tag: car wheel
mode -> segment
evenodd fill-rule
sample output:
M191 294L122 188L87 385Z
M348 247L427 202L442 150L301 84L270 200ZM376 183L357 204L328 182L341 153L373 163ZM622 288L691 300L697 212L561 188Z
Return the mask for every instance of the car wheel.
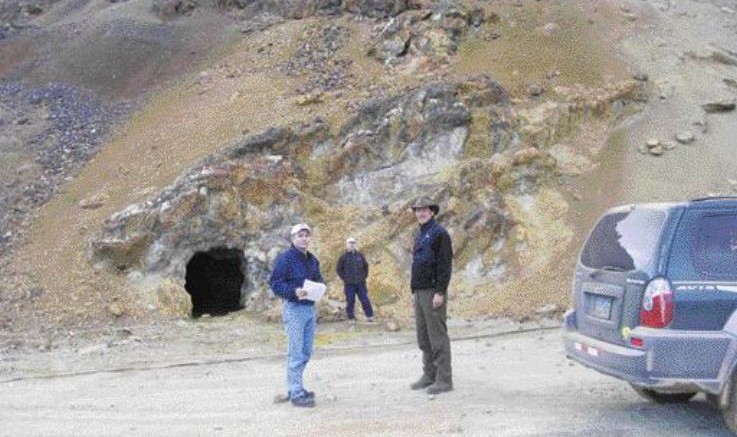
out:
M732 377L731 388L729 394L726 405L721 409L724 422L732 433L737 434L737 390L735 384L737 381L737 374Z
M642 397L650 401L663 404L672 403L685 403L692 399L698 392L670 393L659 392L655 390L641 387L632 386L635 391Z

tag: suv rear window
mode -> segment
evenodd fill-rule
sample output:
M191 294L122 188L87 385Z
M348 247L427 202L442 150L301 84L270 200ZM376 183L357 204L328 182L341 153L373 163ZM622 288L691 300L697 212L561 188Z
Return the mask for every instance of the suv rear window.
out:
M683 280L687 281L704 280L709 281L728 280L732 281L737 280L737 214L729 212L706 212L702 210L689 210L685 214L677 231L671 253L668 270L668 275L671 280Z
M651 260L656 249L666 216L666 210L636 208L629 211L619 211L610 213L601 218L596 225L584 246L581 256L581 263L586 267L598 269L606 267L620 269L627 271L644 268Z

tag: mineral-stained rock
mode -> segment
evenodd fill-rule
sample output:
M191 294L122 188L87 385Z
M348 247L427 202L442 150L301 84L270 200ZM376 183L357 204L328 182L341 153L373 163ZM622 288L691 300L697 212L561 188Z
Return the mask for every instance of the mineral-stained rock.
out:
M163 282L156 288L155 292L158 302L159 311L164 314L176 317L185 318L189 317L192 312L192 301L190 296L184 287L172 281L168 280Z
M497 254L504 250L509 231L518 224L505 199L507 195L533 196L541 185L556 175L556 161L539 134L522 131L528 138L519 140L516 117L505 91L498 83L483 75L457 83L433 83L368 102L334 134L320 118L296 128L274 127L248 137L198 163L170 187L108 218L102 230L91 242L91 262L125 271L140 270L139 284L157 281L145 303L162 312L181 315L191 312L183 285L188 265L195 255L216 249L235 250L243 278L238 304L271 320L278 320L278 301L268 290L269 271L279 253L288 246L286 231L292 223L312 220L320 243L315 249L323 265L330 265L336 234L349 219L356 228L381 230L381 241L373 237L374 254L391 257L391 263L376 264L384 273L374 279L387 305L397 301L397 270L408 268L414 223L406 218L407 204L422 193L443 205L439 219L451 230L461 258L479 260L478 275L499 278L514 269L509 262L501 269ZM587 98L575 93L567 103L557 103L540 112L539 119L555 115L570 123L571 115L586 112L609 114L611 101L623 98L629 87ZM322 319L342 317L341 293L324 298L318 307ZM469 157L468 142L472 131L479 137ZM559 131L553 127L546 135L547 141L554 141ZM526 126L535 126L537 115L530 114ZM358 208L366 214L354 214Z

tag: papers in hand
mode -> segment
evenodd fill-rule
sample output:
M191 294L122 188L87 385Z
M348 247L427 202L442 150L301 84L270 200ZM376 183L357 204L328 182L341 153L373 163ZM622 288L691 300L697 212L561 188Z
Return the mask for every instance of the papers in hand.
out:
M325 284L308 280L305 280L304 284L302 288L307 292L307 295L302 299L306 299L314 301L318 301L322 297L325 292L326 288Z

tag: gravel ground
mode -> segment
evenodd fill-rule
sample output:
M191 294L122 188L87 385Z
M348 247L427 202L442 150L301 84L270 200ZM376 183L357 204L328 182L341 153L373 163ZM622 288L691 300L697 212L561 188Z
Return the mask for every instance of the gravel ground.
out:
M685 405L660 406L642 401L627 384L571 363L562 354L561 334L559 329L496 334L479 329L474 337L453 336L454 392L434 396L409 390L407 385L420 374L420 354L413 342L380 340L377 344L347 348L319 347L307 369L305 384L317 393L317 408L304 410L272 402L284 389L284 354L243 355L204 362L158 366L151 365L59 377L30 378L1 383L3 395L0 401L1 435L72 436L215 435L380 435L403 436L436 435L503 436L621 436L654 437L729 436L718 411L699 397ZM192 352L216 351L216 343L193 348ZM364 340L378 337L365 332Z

